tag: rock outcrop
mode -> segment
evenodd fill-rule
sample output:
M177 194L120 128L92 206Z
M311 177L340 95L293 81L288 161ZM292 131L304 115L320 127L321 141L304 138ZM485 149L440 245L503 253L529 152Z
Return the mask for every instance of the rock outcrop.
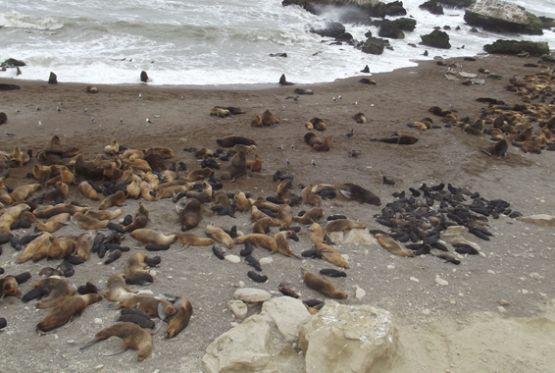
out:
M477 2L466 9L464 19L469 25L474 26L481 27L486 30L497 32L504 32L530 34L539 35L543 34L542 28L543 22L537 17L528 12L522 7L506 2L499 0L483 0Z
M421 35L422 43L427 46L444 49L450 49L451 47L449 40L449 35L445 32L439 30L435 30L431 33L426 35Z
M329 37L336 38L341 35L345 33L346 29L341 23L335 22L328 22L323 26L319 26L321 27L315 26L310 28L310 32L315 33L321 36L325 37Z
M497 39L494 43L485 45L484 48L485 51L492 54L503 54L516 55L524 52L530 55L535 56L541 56L550 53L549 46L547 42L537 42L527 41L509 40Z
M439 15L444 15L443 6L436 1L434 0L429 0L419 6L419 8L424 9L428 11L432 14Z
M386 46L389 46L389 42L387 40L373 37L369 37L361 47L361 51L368 54L380 55L384 52L383 51Z
M367 305L342 305L329 300L324 307L305 324L301 326L299 337L300 348L305 355L306 373L313 373L381 372L386 371L391 364L391 360L398 355L398 339L397 332L391 321L391 314L387 311Z

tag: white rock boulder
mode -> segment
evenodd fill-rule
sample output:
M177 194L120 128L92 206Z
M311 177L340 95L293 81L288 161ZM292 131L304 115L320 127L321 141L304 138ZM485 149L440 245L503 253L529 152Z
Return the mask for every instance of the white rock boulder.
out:
M260 289L252 288L241 288L236 290L234 294L234 298L250 303L257 303L264 302L271 299L272 295L268 292L264 290Z

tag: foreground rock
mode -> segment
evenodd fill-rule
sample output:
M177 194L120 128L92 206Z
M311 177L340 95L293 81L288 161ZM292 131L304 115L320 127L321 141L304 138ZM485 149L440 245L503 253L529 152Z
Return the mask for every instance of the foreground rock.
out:
M469 25L474 26L481 27L486 30L497 32L504 32L519 33L539 35L543 34L542 27L542 21L521 7L510 3L499 0L483 0L477 2L466 9L464 19Z
M398 353L398 339L397 332L391 321L391 314L385 310L366 305L357 306L341 305L332 301L328 301L322 310L301 327L299 338L300 346L305 356L306 372L313 373L368 372L382 372L389 368Z
M254 373L287 372L302 371L303 360L294 349L292 343L297 342L299 325L311 315L300 300L289 297L279 297L264 303L261 314L251 316L238 326L226 332L209 345L202 360L206 371L212 373Z
M549 46L547 42L518 41L519 40L508 40L498 39L492 44L488 44L484 46L484 50L489 53L494 54L505 54L516 55L522 53L527 53L530 55L535 56L550 55Z
M426 35L421 35L422 43L427 46L444 49L450 49L451 47L449 40L449 35L445 32L439 30L435 30L431 33Z
M555 226L555 216L544 214L536 214L538 215L534 215L523 217L516 218L518 219L518 220L534 224L541 226Z

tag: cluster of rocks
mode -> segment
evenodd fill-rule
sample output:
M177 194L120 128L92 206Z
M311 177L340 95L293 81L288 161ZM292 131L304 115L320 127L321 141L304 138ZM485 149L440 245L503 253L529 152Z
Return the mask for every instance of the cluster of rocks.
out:
M300 371L324 373L343 371L370 371L374 369L386 369L399 354L398 336L389 311L366 305L342 305L334 301L327 301L324 307L315 315L311 315L300 300L286 296L269 299L272 295L254 296L251 290L261 291L257 289L239 289L235 296L250 304L263 302L261 314L254 314L213 341L208 347L202 361L207 372L250 373L266 373L280 371ZM242 309L247 310L246 304L239 300L243 304Z

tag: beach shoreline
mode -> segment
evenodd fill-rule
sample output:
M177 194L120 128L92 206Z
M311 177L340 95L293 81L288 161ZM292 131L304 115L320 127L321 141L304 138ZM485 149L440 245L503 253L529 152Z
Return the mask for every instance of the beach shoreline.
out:
M287 169L294 177L294 192L300 194L299 185L356 183L376 193L382 201L381 207L360 204L340 198L323 201L324 214L343 213L373 229L385 229L374 218L386 204L394 200L391 193L445 182L477 192L486 199L504 199L524 215L543 214L555 215L555 199L551 197L555 170L555 151L529 155L510 145L506 158L488 157L479 150L493 143L487 136L470 136L457 127L446 128L440 118L427 112L432 105L452 110L458 118L478 118L488 105L475 100L480 97L491 97L511 104L522 103L521 97L503 88L511 77L538 73L545 68L523 66L539 60L505 56L478 56L475 63L458 58L443 61L456 67L438 66L435 61L423 61L416 67L369 75L377 85L361 84L358 76L329 83L278 87L237 89L166 87L147 85L97 85L99 94L85 93L83 83L61 83L57 85L0 78L0 83L20 84L21 90L0 92L0 110L8 114L8 122L0 127L0 150L10 152L17 145L36 154L52 136L58 135L65 147L79 147L87 160L94 158L113 139L130 148L168 146L176 155L166 163L185 161L189 172L198 168L198 162L186 147L217 149L216 139L232 134L253 138L263 163L262 172L223 183L225 192L250 191L254 198L276 194L276 184L271 177L278 169ZM507 359L519 341L507 347L484 348L477 359L472 348L473 338L481 338L481 346L496 343L507 330L506 323L519 324L518 318L544 319L546 331L553 322L552 301L555 297L549 278L554 278L552 228L532 225L505 216L487 221L494 237L486 242L466 233L464 237L479 244L485 256L466 256L458 267L428 255L415 258L396 257L380 247L339 246L340 251L348 255L351 266L345 279L332 280L350 296L344 304L369 304L390 310L399 326L401 341L406 354L394 372L407 373L426 368L463 373L479 371L512 371ZM36 323L48 313L11 296L0 302L0 316L8 319L8 328L1 334L3 365L14 372L32 371L48 366L54 371L91 371L98 366L120 372L202 372L201 359L207 345L237 322L226 306L241 280L249 286L275 292L279 283L287 279L305 298L322 296L304 286L300 278L300 267L314 271L330 266L322 261L308 259L300 261L275 254L263 272L270 280L260 285L246 277L247 265L217 260L208 246L181 250L174 244L170 250L159 254L163 260L148 291L186 296L193 303L194 315L189 325L175 340L164 340L162 332L154 337L154 354L140 364L130 351L118 357L103 358L102 352L118 346L120 342L111 340L82 353L78 348L102 328L111 325L117 312L107 309L105 300L89 307L73 326L39 338L34 331ZM108 277L102 273L122 273L128 254L107 267L97 256L77 268L70 282L78 286L90 281L104 289ZM151 212L148 228L164 232L179 231L179 218L170 199L144 203ZM7 275L30 271L34 277L20 289L28 291L47 262L16 264L18 254L6 243L0 262ZM306 122L315 117L323 119L328 128L317 136L331 136L331 151L318 153L303 142ZM213 215L208 204L202 221L192 232L203 236L206 225L213 224L227 229L234 225L247 234L252 228L247 217L237 214L236 218ZM553 363L551 357L524 351L515 371L539 371ZM372 138L388 137L399 130L419 138L419 142L409 147L368 141ZM5 183L12 188L33 182L26 177L35 159L20 168L12 168ZM463 79L451 82L443 76L450 70L477 73L485 85L462 85ZM279 125L268 128L251 128L251 119L268 109L281 120ZM213 106L238 106L247 113L219 119L208 115ZM458 331L460 357L441 347L449 333ZM430 116L439 128L421 132L406 125ZM312 246L304 228L297 241L290 244L296 254ZM86 199L73 186L68 199L96 207L99 203ZM499 333L463 333L489 323L499 328ZM300 95L298 102L288 98L295 88L311 88L314 95ZM139 200L127 200L123 215L136 213ZM59 235L82 233L73 223L55 233ZM503 76L499 81L477 72L480 67ZM428 345L415 347L409 343L419 340L417 331L424 334ZM361 111L369 121L359 125L351 117ZM129 237L124 242L135 251L145 250ZM362 300L354 296L355 285L368 293ZM507 299L506 313L498 312L499 299ZM448 281L448 286L439 286L433 281L438 276ZM381 184L383 175L395 182L394 187ZM515 335L529 335L531 330L514 328ZM261 248L255 254L259 259L271 255ZM353 149L362 153L354 159L347 155ZM309 206L298 206L293 209L295 215ZM260 307L252 307L248 314L255 314ZM230 251L238 256L239 244ZM536 331L537 342L545 335Z

